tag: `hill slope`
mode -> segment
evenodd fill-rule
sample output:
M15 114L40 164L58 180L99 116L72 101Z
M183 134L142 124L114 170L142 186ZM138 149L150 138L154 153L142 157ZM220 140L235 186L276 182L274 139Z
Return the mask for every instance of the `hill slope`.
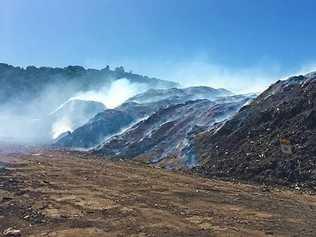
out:
M79 128L57 140L54 146L61 147L84 148L90 148L102 142L106 137L118 132L123 128L129 125L134 119L126 113L118 110L112 109L107 109L93 117L90 121Z
M271 86L249 105L244 107L234 118L209 132L203 133L198 137L197 148L202 166L197 170L201 173L210 177L214 176L236 178L256 181L268 183L287 184L294 184L298 183L307 185L311 187L316 187L316 72L302 76L292 77L284 81L279 81ZM293 149L283 152L281 151L281 147Z
M233 95L233 93L227 90L223 89L216 89L209 87L203 86L198 87L190 87L179 89L180 88L160 89L151 89L143 93L137 95L133 97L128 100L129 102L144 103L148 103L160 101L167 99L172 100L181 100L182 102L191 100L204 99L214 100L220 98Z
M105 111L97 118L93 118L85 125L81 127L57 141L55 145L63 147L80 148L90 148L102 143L105 139L114 134L143 119L162 109L178 104L184 103L192 99L219 99L226 98L226 95L231 93L222 89L215 89L207 87L188 87L190 88L178 89L174 88L168 89L151 89L143 93L141 93L131 98L121 105L116 108L115 107L116 113L111 109L109 113ZM244 99L246 97L234 98L234 100ZM126 120L125 116L129 116L131 119ZM115 130L111 124L111 123L115 123ZM114 119L113 113L117 115ZM122 121L120 122L120 116L122 116ZM98 119L102 117L102 120Z
M190 101L180 104L178 104L161 109L146 119L138 123L121 134L113 137L96 149L96 153L110 156L128 158L141 158L153 163L169 168L181 168L186 167L191 168L197 165L196 154L191 144L196 133L200 131L206 130L211 127L215 123L223 120L229 117L238 111L242 105L248 101L248 97L243 100L231 103L225 103L219 104L206 100L200 100Z

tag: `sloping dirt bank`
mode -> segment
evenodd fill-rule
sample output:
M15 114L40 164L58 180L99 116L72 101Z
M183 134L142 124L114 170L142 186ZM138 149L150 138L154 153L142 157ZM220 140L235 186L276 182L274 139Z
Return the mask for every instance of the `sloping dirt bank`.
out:
M1 155L0 161L9 162L5 169L0 169L0 235L9 228L21 230L21 236L61 236L65 237L120 236L302 236L316 236L316 196L289 191L273 189L270 190L262 187L207 179L163 170L128 162L101 161L80 153L58 152L47 151L28 155Z

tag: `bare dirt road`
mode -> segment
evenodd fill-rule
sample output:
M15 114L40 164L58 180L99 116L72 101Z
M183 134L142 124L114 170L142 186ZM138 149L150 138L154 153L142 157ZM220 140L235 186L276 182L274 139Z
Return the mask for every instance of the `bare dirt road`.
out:
M255 186L221 181L211 180L149 167L129 162L117 162L88 159L86 155L78 153L56 152L49 151L31 155L1 155L0 161L9 162L5 169L0 167L0 235L10 227L21 231L21 236L99 237L104 236L207 236L316 236L316 196L283 190L271 189L266 189L261 186Z

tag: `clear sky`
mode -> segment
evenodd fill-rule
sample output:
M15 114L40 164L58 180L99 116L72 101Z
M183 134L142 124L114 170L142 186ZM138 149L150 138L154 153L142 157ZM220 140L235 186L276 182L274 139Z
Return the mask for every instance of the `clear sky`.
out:
M225 86L239 90L236 84L240 81L247 85L256 82L258 89L278 77L305 70L312 70L316 64L316 1L312 0L1 0L0 9L0 61L16 65L42 65L53 66L80 65L99 68L109 64L113 66L123 65L126 69L145 74L185 82L183 84L204 82L209 85Z

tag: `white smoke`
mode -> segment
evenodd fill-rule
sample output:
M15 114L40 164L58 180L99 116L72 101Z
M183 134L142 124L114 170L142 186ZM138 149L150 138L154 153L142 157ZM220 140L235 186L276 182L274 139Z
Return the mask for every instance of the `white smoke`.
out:
M74 131L73 130L72 125L72 121L66 116L64 116L56 121L52 126L52 138L55 139L59 137L62 134L69 131L70 132Z
M139 83L132 83L128 80L124 78L118 80L114 80L105 77L103 86L93 90L83 91L78 90L79 86L74 82L62 85L49 85L43 89L42 93L32 101L26 101L21 107L21 103L15 103L11 102L0 105L0 142L9 139L13 141L24 143L49 143L63 133L69 131L71 132L79 126L81 126L96 114L95 112L100 112L106 108L115 108L131 97L148 89L147 85ZM77 102L79 101L85 101L96 109L86 111L83 105L83 109L75 103L73 107L71 102ZM100 102L100 106L92 102Z
M128 80L123 78L118 80L114 80L110 78L104 78L103 86L93 90L82 91L82 87L74 81L61 85L52 84L43 89L41 94L32 101L12 102L0 105L0 140L6 140L10 138L17 141L24 141L32 143L45 143L65 132L74 130L78 125L67 115L52 119L52 115L72 100L80 100L100 102L108 108L115 108L131 97L148 89L146 85L138 83L132 83ZM284 72L277 66L264 66L252 67L241 69L234 69L219 65L209 63L205 60L201 59L190 62L169 62L157 64L151 67L144 64L140 66L145 73L156 75L161 78L178 82L184 86L198 86L203 85L218 88L223 87L237 93L260 92L277 80L285 78L289 76L301 74L316 70L316 63L310 63L291 71Z
M231 68L216 64L209 63L202 60L197 60L197 61L177 63L168 74L168 78L180 83L185 87L192 86L199 86L203 85L215 88L224 88L229 90L238 94L249 93L256 93L261 92L267 88L272 83L280 78L282 74L280 72L278 66L271 66L268 69L263 67L257 66L245 68Z
M76 93L75 95L59 106L50 114L55 114L61 110L72 102L78 101L97 102L101 103L107 108L114 108L122 104L128 99L133 96L139 93L143 92L148 88L146 85L138 83L132 83L126 79L120 79L115 81L114 81L108 86L104 86L99 89ZM53 139L55 139L65 132L71 132L88 121L91 117L88 116L94 116L95 114L82 113L82 111L78 111L72 106L70 111L59 118L53 123L52 128L51 134ZM74 120L81 121L76 124Z
M111 83L110 87L103 87L98 90L93 90L85 92L79 92L73 97L68 100L73 100L77 99L82 100L94 101L103 103L107 108L114 108L120 105L128 99L136 94L141 93L148 89L146 85L138 83L130 83L127 79L123 78L115 81Z
M267 89L270 85L278 80L287 78L294 75L303 75L309 72L316 70L316 62L311 62L297 65L296 67L286 68L282 67L281 64L271 62L263 59L253 63L252 65L234 67L220 64L206 56L198 54L198 55L192 57L188 60L167 59L160 62L145 61L129 62L124 62L124 65L127 65L135 70L140 70L147 74L151 74L163 79L178 82L182 87L199 86L207 86L215 88L225 88L237 94L252 93L259 93Z

